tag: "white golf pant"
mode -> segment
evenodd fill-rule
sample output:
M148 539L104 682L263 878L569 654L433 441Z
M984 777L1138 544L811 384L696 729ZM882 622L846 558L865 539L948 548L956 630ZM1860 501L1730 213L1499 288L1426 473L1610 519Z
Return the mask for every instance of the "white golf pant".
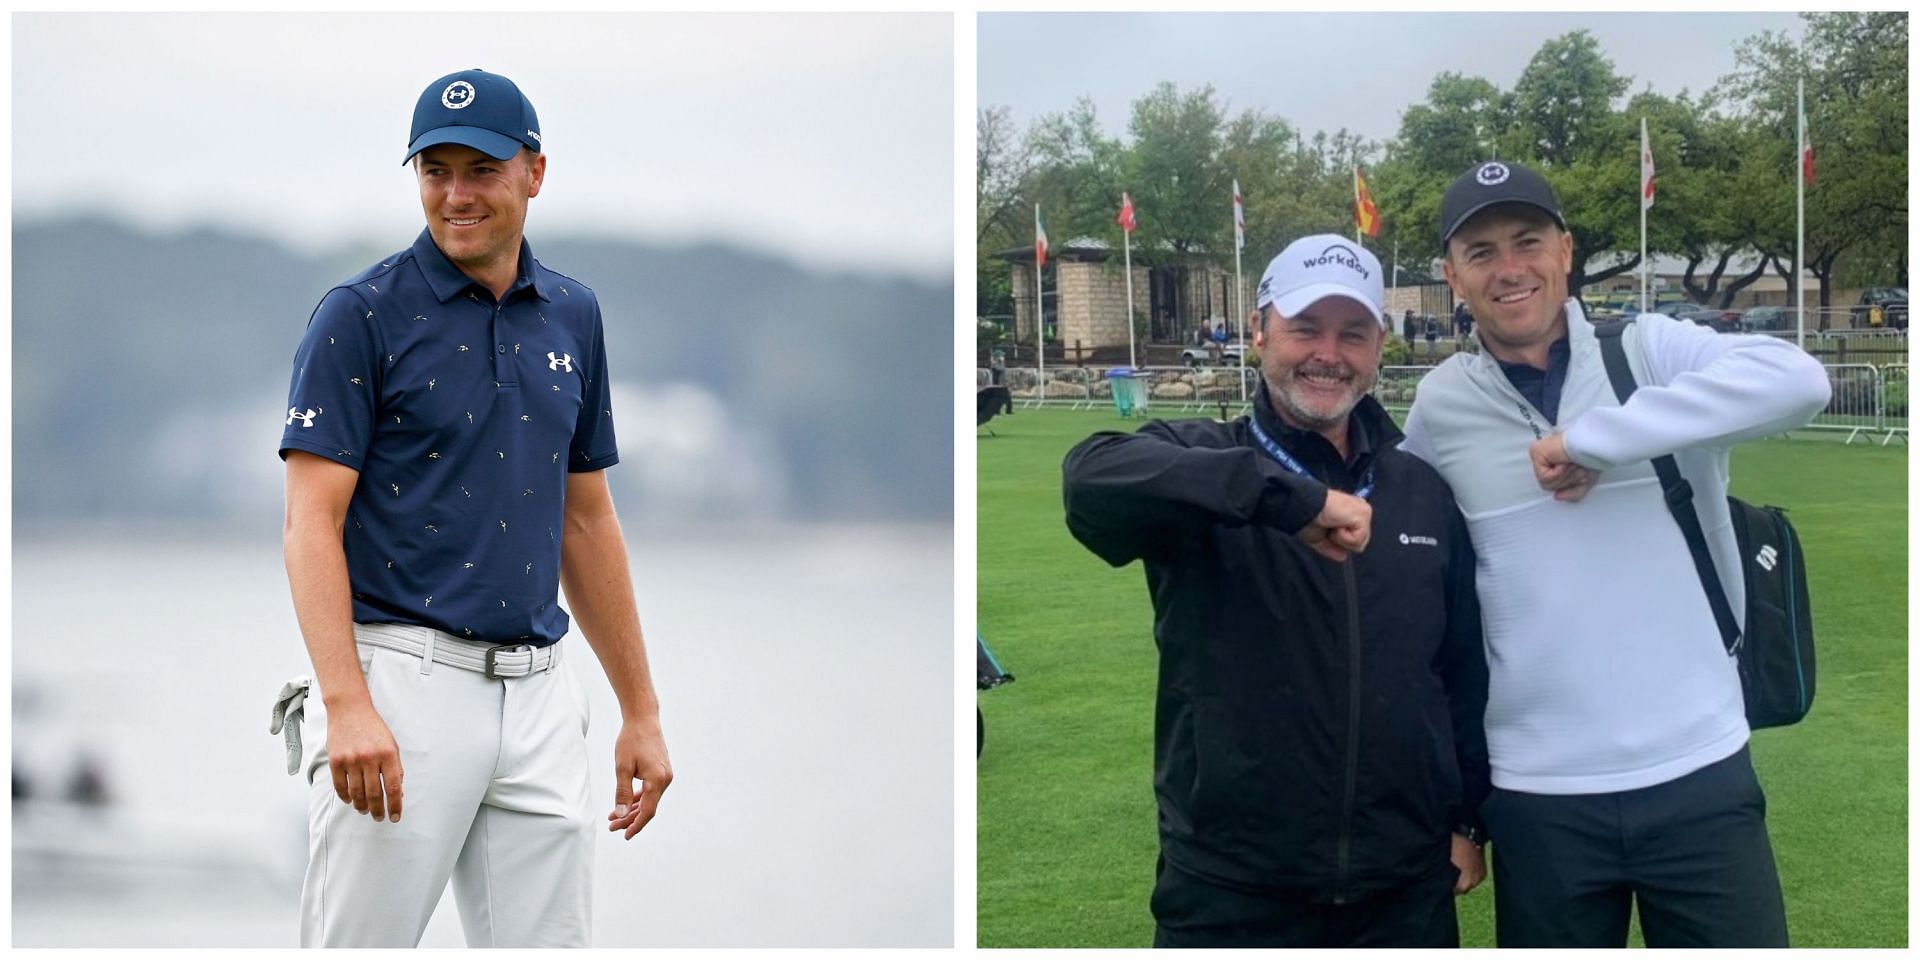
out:
M590 936L592 828L585 738L588 716L585 698L569 671L559 667L505 680L366 643L369 632L474 650L485 647L431 629L390 624L355 624L358 652L375 707L399 744L404 778L401 820L378 822L337 797L328 767L323 720L309 719L320 732L308 764L310 856L302 894L302 946L416 946L451 877L467 944L474 947L587 946Z

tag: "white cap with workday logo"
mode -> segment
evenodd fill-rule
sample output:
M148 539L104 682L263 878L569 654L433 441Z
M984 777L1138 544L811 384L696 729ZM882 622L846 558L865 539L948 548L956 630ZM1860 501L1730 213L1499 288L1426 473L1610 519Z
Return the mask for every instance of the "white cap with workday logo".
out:
M1295 316L1320 299L1330 296L1342 296L1363 304L1384 327L1386 323L1384 308L1385 295L1381 267L1376 257L1364 248L1338 235L1320 234L1301 238L1290 244L1271 261L1262 277L1256 296L1256 310L1262 310L1271 303L1282 316Z

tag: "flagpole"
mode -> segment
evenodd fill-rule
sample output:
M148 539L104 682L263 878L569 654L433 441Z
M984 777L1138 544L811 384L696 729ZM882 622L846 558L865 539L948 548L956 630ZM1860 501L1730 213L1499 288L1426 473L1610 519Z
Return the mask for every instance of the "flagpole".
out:
M1794 263L1794 286L1796 293L1796 313L1797 325L1796 342L1804 351L1805 315L1804 248L1804 212L1806 137L1806 126L1804 114L1804 66L1797 84L1797 149L1794 163L1796 183L1796 251Z
M1129 368L1138 369L1135 343L1133 291L1130 262L1130 230L1123 224L1123 242L1125 253L1125 266L1127 301L1127 309L1126 318L1129 342Z
M1644 115L1641 119L1642 149L1642 183L1640 189L1640 255L1642 267L1642 278L1640 304L1641 313L1647 312L1649 307L1648 295L1651 278L1651 264L1648 258L1646 213L1647 209L1646 191L1648 186L1646 182L1646 168L1651 155L1646 122Z
M1234 294L1235 310L1238 320L1240 353L1238 375L1241 403L1245 404L1247 400L1246 355L1247 346L1246 331L1246 313L1244 309L1242 267L1242 252L1244 245L1244 207L1236 177L1233 181L1235 256L1235 277Z
M1045 398L1044 365L1044 316L1043 271L1044 262L1043 243L1041 236L1036 234L1036 302L1037 382L1038 395L1036 405L1043 408ZM1036 227L1040 224L1040 206L1036 203L1035 207Z
M1240 351L1239 362L1240 369L1238 376L1240 388L1240 398L1243 404L1247 399L1246 379L1245 375L1247 342L1246 337L1246 314L1244 310L1243 298L1242 261L1241 244L1236 241L1235 260L1235 278L1234 297L1236 314L1238 318Z

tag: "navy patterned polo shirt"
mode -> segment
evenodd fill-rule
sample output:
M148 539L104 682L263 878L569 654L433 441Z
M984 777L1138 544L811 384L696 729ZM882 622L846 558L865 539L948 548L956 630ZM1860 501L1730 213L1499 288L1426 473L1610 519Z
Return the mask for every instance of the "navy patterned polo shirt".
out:
M455 268L424 230L412 246L329 291L314 312L296 354L280 457L301 449L360 471L343 536L356 621L419 625L486 642L549 645L565 635L570 619L557 603L565 483L569 472L599 470L617 462L600 310L590 288L538 264L523 239L517 279L502 300Z

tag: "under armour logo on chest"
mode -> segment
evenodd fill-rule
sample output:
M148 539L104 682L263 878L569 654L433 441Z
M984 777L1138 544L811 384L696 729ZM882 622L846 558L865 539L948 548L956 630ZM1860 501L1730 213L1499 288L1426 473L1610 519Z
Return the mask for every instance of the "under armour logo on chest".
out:
M550 370L572 372L570 354L556 354L552 352L547 352L550 363Z

